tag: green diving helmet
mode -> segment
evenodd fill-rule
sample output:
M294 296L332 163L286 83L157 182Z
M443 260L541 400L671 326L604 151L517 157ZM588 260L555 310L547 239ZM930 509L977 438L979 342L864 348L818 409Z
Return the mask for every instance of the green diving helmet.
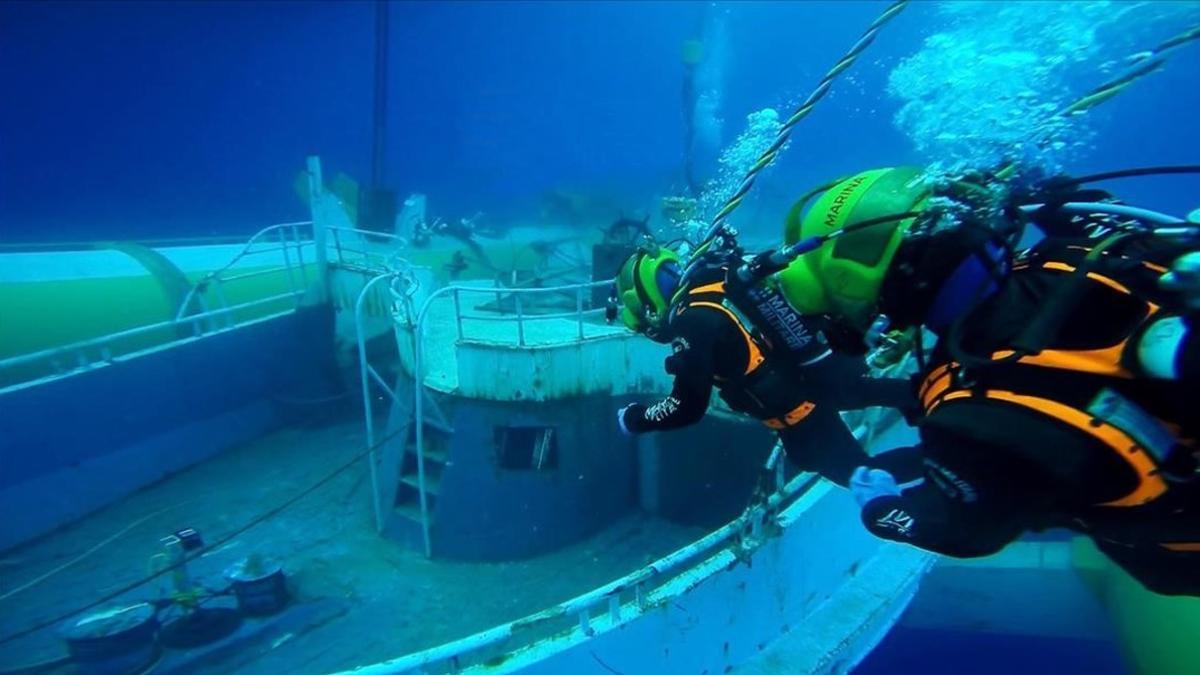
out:
M924 323L937 330L946 326L980 295L981 283L990 289L1006 264L1005 233L992 227L974 227L970 216L961 216L963 226L945 227L939 223L942 209L932 207L936 198L964 199L968 205L984 189L970 182L955 183L949 192L934 192L921 178L923 171L918 167L894 167L866 171L810 192L793 206L786 223L785 239L789 245L812 237L829 237L824 244L796 259L777 275L785 298L799 313L807 315L824 315L854 332L863 334L884 315L894 328L904 328ZM806 202L819 195L812 207L805 211Z
M653 244L644 244L622 264L616 279L614 295L610 300L609 321L619 316L622 322L633 331L645 334L653 339L662 332L667 318L671 300L680 283L681 271L679 256L669 249Z

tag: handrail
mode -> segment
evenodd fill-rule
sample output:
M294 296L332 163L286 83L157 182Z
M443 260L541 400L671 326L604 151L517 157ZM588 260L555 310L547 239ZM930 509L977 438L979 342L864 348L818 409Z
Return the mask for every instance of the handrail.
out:
M670 572L697 560L714 549L740 547L743 552L758 548L766 539L744 537L748 530L756 529L767 517L779 523L781 507L795 500L819 483L819 477L811 472L797 476L770 495L764 504L752 505L727 524L702 538L669 554L646 566L576 597L513 621L429 649L346 671L355 675L400 674L445 661L453 661L504 641L517 633L572 614L577 615L579 628L586 633L590 631L590 612L608 603L610 614L617 618L620 612L620 593L630 589L634 590L634 601L640 605L646 596L645 585L657 579L668 581Z
M371 403L369 375L380 378L367 361L363 309L367 297L377 284L396 277L398 273L386 273L377 276L368 281L360 292L355 303L355 322L356 338L359 354L360 375L368 446L372 448L368 456L370 481L372 486L373 506L377 532L383 530L384 522L376 465L375 434ZM389 394L393 393L384 381L379 383Z
M397 260L399 249L407 243L405 238L393 233L368 230L352 227L328 226L324 228L328 233L332 242L326 241L326 251L331 245L337 261L330 264L339 269L360 272L371 272L382 273L393 268L393 262ZM366 237L387 239L397 247L394 249L372 250L368 244L360 248L355 248L344 243L341 233L347 233ZM355 259L351 260L347 254L355 254Z
M405 239L399 235L392 233L379 231L367 230L359 228L336 226L327 226L326 229L331 232L347 232L395 240L402 243Z
M314 245L314 242L302 242L299 236L298 228L306 225L313 226L313 221L309 220L275 224L264 228L250 237L239 253L223 266L207 273L190 288L177 310L175 319L183 319L193 300L210 283L214 281L221 282L220 275L227 271L248 255L276 251L282 252L285 258L285 268L291 273L291 262L286 253L289 245L296 245L301 267L303 267L303 246ZM279 232L278 248L267 248L252 252L252 247L270 232ZM295 243L291 244L284 239L284 231L290 228L293 232Z
M578 316L578 312L561 312L562 313L527 315L522 318L523 321L531 321L561 319L569 318ZM515 316L509 315L490 316L482 315L476 316L462 317L474 321L492 321L496 322L515 321ZM605 310L602 308L591 309L583 310L583 315L588 316L596 314L602 314Z
M162 329L192 324L202 320L231 313L236 311L295 297L300 294L299 290L284 293L204 312L199 314L191 315L183 319L172 319L142 326L39 351L7 358L0 361L0 370L42 360L58 355L102 345L113 341L132 337Z
M515 288L508 287L494 288L460 285L449 285L436 290L427 297L418 314L417 324L423 321L433 302L443 296L452 294L454 298L456 333L456 338L461 340L465 337L462 324L463 320L494 321L515 321L518 329L518 346L525 346L524 325L526 321L540 321L575 317L577 321L577 340L585 339L583 317L599 313L599 308L584 310L584 292L594 288L610 286L614 280L608 279L597 281L581 282L573 284L543 287ZM472 293L499 296L503 294L510 294L516 298L515 313L492 316L466 316L462 313L460 298L462 293ZM576 298L576 309L572 312L538 315L527 315L523 312L519 297L543 293L565 293L574 291Z
M358 349L360 374L366 432L369 445L372 449L368 456L376 530L381 532L385 524L377 471L377 463L375 449L375 429L371 403L371 382L373 381L389 396L394 403L400 403L397 394L367 360L365 318L366 299L375 291L376 286L386 281L395 295L395 286L397 281L404 279L406 272L402 270L382 273L368 280L360 291L354 305L354 320L356 341ZM397 299L406 303L407 298ZM349 228L336 228L344 231Z
M218 268L207 273L189 289L173 318L41 350L0 359L0 371L74 353L79 355L79 367L68 368L66 372L77 372L96 362L82 353L89 348L104 347L100 361L111 362L114 358L107 347L116 341L136 337L171 328L191 326L199 336L207 333L201 323L220 317L228 317L225 328L236 326L233 313L286 300L297 300L304 295L308 279L304 248L315 245L315 241L302 239L300 228L313 225L313 221L296 221L270 225L256 232L230 261ZM233 305L227 304L222 283L241 280L286 270L289 276L288 288L286 292ZM282 253L285 262L280 266L225 277L221 276L247 256L276 252ZM221 307L209 310L200 294L209 284L213 284ZM273 247L255 249L255 245L273 233L278 234L278 241ZM201 311L189 314L187 310L198 298L201 304ZM300 267L298 287L294 271L295 265ZM216 332L222 328L212 327L210 332ZM291 256L293 250L297 256L294 262Z

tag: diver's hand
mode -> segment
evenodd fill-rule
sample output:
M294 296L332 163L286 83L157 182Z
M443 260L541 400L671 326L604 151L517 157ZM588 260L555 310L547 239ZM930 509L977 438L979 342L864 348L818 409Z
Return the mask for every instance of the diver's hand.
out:
M887 471L880 469L869 469L863 465L854 470L850 480L850 490L860 508L877 498L889 496L897 496L901 495L901 489L893 475Z
M644 406L636 403L632 403L625 406L617 411L617 424L622 434L628 437L635 435L626 422L628 414L639 414L644 411Z
M1162 288L1180 293L1188 309L1200 309L1200 252L1193 251L1177 258L1169 271L1160 277L1159 284Z
M914 343L911 333L906 331L898 331L894 330L881 336L879 344L867 354L866 361L868 366L877 370L885 370L899 364L912 351Z

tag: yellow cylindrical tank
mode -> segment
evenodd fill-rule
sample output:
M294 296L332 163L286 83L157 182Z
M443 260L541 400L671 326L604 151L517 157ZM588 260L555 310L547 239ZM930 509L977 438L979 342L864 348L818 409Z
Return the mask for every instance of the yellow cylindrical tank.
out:
M1200 654L1200 598L1165 596L1151 592L1100 553L1090 541L1082 537L1075 540L1073 557L1077 568L1106 606L1128 661L1137 673L1147 675L1197 672Z

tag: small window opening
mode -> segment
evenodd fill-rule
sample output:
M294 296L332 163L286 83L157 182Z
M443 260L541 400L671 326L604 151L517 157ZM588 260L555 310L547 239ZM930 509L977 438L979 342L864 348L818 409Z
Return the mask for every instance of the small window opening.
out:
M500 468L514 470L551 470L557 468L557 437L552 427L530 426L521 427L500 427L496 429L496 443Z

